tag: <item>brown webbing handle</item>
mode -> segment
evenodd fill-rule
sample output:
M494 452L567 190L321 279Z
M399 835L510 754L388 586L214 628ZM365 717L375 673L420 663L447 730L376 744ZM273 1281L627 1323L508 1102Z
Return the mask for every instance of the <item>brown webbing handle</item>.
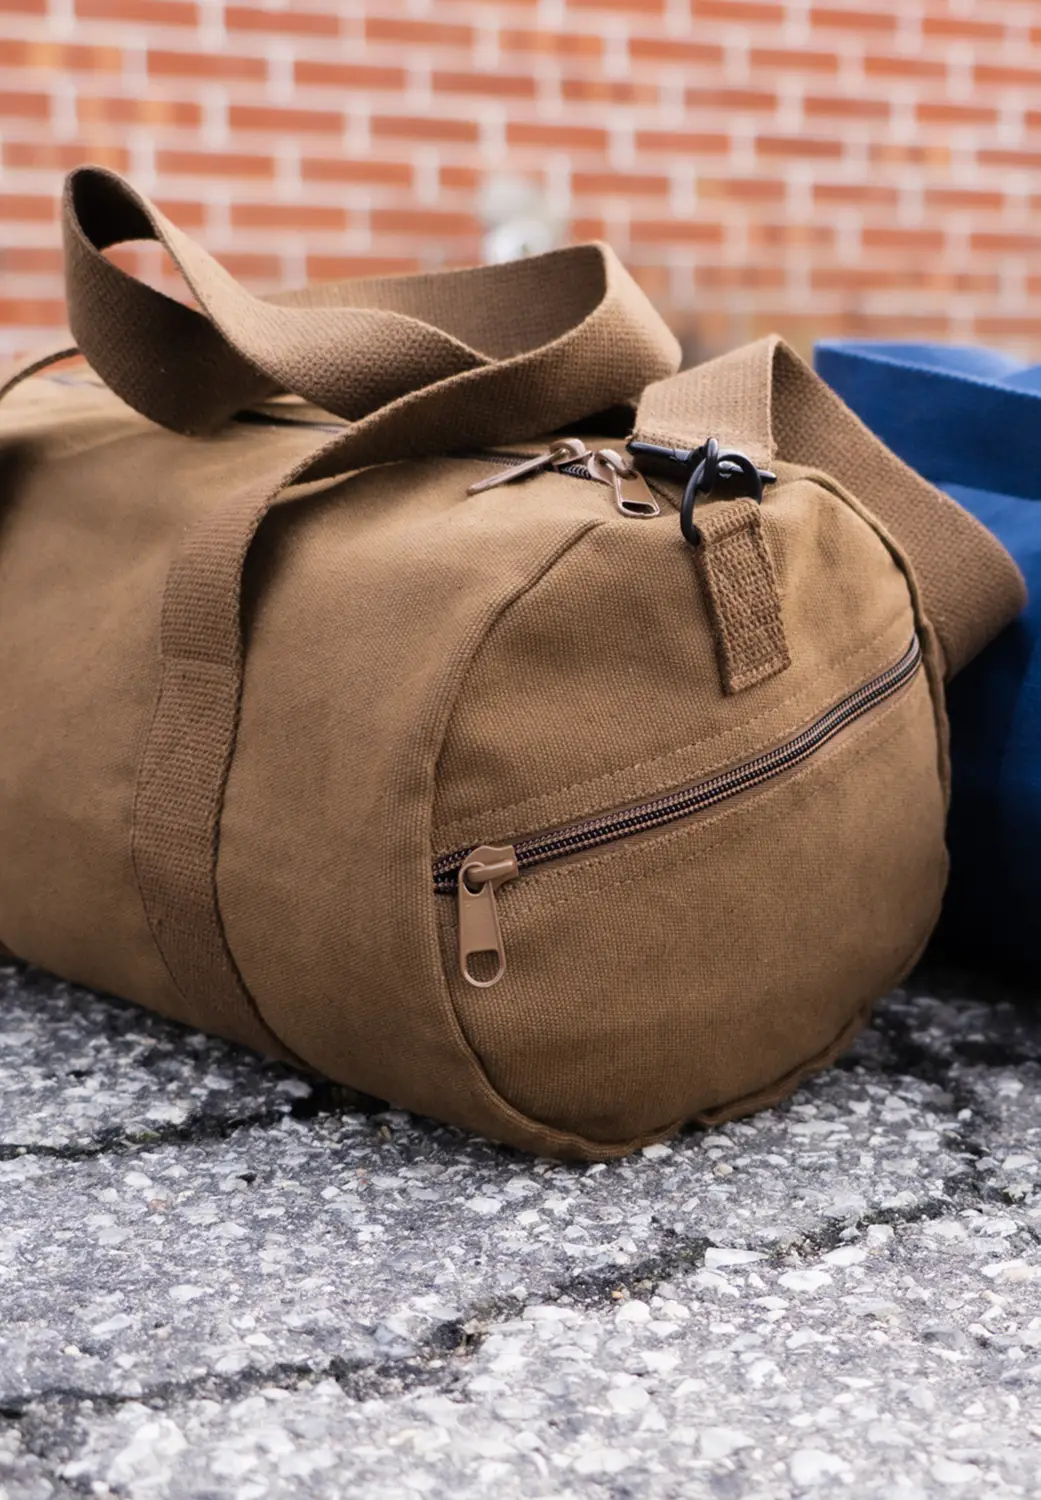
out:
M739 448L763 468L778 460L822 471L865 505L890 532L911 563L927 615L941 643L948 677L954 674L1023 609L1026 596L1023 578L1006 550L975 518L913 471L883 445L791 348L775 335L648 387L639 404L636 427L640 439L671 447L696 448L712 435L725 448Z
M123 181L108 172L84 168L67 182L64 210L70 326L83 354L113 391L142 414L182 433L210 432L238 410L279 390L292 392L345 418L348 425L254 488L231 495L202 515L186 534L168 576L161 616L158 696L140 764L131 828L131 852L141 897L157 946L185 1002L185 1017L245 1039L268 1033L227 946L217 893L217 854L224 792L236 740L243 673L241 610L243 569L253 537L271 505L296 499L295 485L373 464L538 435L635 397L645 385L676 370L680 356L676 341L610 251L596 245L478 271L342 284L264 301L251 295ZM196 299L198 310L182 306L120 271L101 252L110 245L140 237L156 239L168 249Z
M119 176L101 168L80 168L67 178L62 210L69 320L76 344L113 392L145 416L180 433L206 433L222 425L234 413L278 391L293 393L353 423L403 398L429 397L436 412L437 451L494 437L500 441L545 432L637 396L646 384L676 370L680 357L675 339L608 246L584 245L527 260L461 271L343 282L265 298L254 296ZM123 272L102 251L120 242L155 239L169 252L198 307L183 305ZM430 436L417 433L395 457L430 451ZM445 400L448 392L465 393L465 400Z
M722 686L727 694L738 693L788 669L791 663L776 575L763 532L761 506L751 499L737 499L706 509L697 522L701 540L694 553L717 648Z

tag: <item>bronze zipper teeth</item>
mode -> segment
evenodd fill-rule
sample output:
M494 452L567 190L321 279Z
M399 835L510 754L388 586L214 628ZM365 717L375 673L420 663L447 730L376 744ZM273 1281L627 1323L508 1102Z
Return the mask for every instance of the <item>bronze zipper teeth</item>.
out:
M234 414L233 420L239 424L278 428L293 428L312 429L337 433L346 431L348 424L334 421L324 422L314 419L299 418L279 413L257 411L252 409L246 409Z
M505 468L537 456L529 453L492 451L474 451L451 455L459 460L496 464ZM595 482L582 461L546 467L545 473L565 474L574 477Z
M346 424L335 422L323 422L313 419L303 419L281 414L246 409L235 414L233 420L241 424L277 428L300 428L326 431L336 433L346 430ZM492 452L480 451L449 455L465 461L495 463L505 468L534 456L528 453ZM592 482L596 482L582 463L562 464L547 471ZM669 499L668 491L645 477L648 488L660 499Z
M923 659L917 635L897 663L853 692L789 741L741 765L691 786L623 810L604 814L544 833L513 841L519 872L682 820L774 778L806 760L857 719L897 692L918 673ZM437 858L432 866L435 889L438 894L453 894L460 868L473 850L471 846Z
M506 468L536 456L530 453L479 451L451 454L454 458L466 461L490 463ZM584 461L555 465L541 473L561 475L599 484L589 472ZM659 499L673 504L669 491L661 482L642 474L643 480L649 490Z

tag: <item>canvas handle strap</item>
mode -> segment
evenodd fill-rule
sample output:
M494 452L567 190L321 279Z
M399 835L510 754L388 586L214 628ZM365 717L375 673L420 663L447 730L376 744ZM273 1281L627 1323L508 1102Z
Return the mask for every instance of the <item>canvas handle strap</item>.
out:
M99 168L81 168L67 178L62 211L70 328L81 351L108 386L137 411L174 431L205 434L237 412L277 392L291 392L353 423L402 399L430 409L396 457L547 431L637 396L646 384L676 370L680 357L675 339L608 247L589 244L522 261L470 270L319 285L265 299L252 294L118 175ZM172 258L198 305L187 307L127 274L104 255L105 249L129 240L157 240Z
M911 562L927 615L942 645L948 677L956 672L1024 608L1025 586L1019 570L999 542L962 508L915 473L883 445L789 346L772 336L647 388L638 408L637 435L647 441L689 449L714 435L724 447L739 448L761 467L779 460L823 471L863 503L881 521Z
M191 1019L248 1038L264 1027L228 947L217 898L216 865L224 790L235 746L243 672L241 613L243 570L252 539L271 506L295 500L303 483L382 462L535 436L635 397L646 384L677 369L679 346L607 247L591 246L479 271L343 284L265 301L251 295L116 175L88 168L70 176L64 206L69 318L75 340L95 370L123 400L151 419L184 433L212 431L236 411L279 390L295 393L347 419L346 428L300 455L293 466L207 510L186 534L170 570L162 605L158 694L140 765L132 820L131 853L149 925ZM104 249L127 239L157 238L171 254L195 297L198 310L182 306L125 274L103 256Z
M738 693L786 670L791 664L776 573L763 529L761 507L753 499L739 498L706 509L698 522L700 537L695 553L695 560L717 648L721 685L727 694Z

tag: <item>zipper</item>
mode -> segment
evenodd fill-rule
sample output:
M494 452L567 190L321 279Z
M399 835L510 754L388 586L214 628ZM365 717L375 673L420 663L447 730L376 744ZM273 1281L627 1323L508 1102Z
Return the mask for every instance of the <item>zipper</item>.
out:
M500 885L538 867L680 821L763 784L804 762L857 720L895 694L916 676L922 665L922 650L916 635L899 661L846 696L793 738L740 765L695 784L645 802L516 840L511 845L482 845L445 854L432 863L435 893L457 896L459 911L459 963L463 979L480 988L499 983L505 972L506 962L495 897ZM476 978L469 967L473 956L486 953L495 955L496 969L489 978Z
M238 423L247 425L312 429L331 432L342 432L346 429L347 423L332 421L324 422L313 419L298 418L269 411L259 411L252 409L244 409L234 414L233 420Z
M538 473L553 471L572 477L599 483L611 489L618 512L630 518L642 519L660 516L661 510L657 497L668 499L667 494L639 473L632 459L609 448L591 450L578 438L563 438L552 448L538 454L482 451L453 455L466 460L496 464L502 469L501 473L469 485L467 495L476 495ZM234 420L242 424L275 427L304 428L333 432L344 431L344 424L293 417L279 413L246 409L235 414Z
M465 460L495 464L502 472L468 486L467 495L476 495L536 474L551 471L604 485L612 491L617 510L623 515L635 519L654 518L661 514L658 497L668 499L668 494L642 476L630 456L609 448L592 450L579 438L562 438L553 447L537 454L481 451L452 455ZM344 431L344 424L298 418L274 412L247 409L235 414L235 421L248 425L306 428L334 432Z
M638 470L631 457L610 448L589 449L580 438L562 438L553 447L536 454L480 451L456 455L465 459L499 465L502 472L469 485L467 494L473 496L541 473L552 472L598 483L611 489L618 512L631 519L655 518L662 513L657 496L668 499L665 492L652 485Z

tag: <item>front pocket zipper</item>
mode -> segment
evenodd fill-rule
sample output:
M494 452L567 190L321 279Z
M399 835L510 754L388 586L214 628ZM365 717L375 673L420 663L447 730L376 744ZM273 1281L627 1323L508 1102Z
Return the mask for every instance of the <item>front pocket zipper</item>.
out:
M501 885L534 868L677 822L768 782L806 760L853 723L904 687L922 667L922 651L916 635L898 662L854 691L789 741L735 767L690 786L647 801L524 838L503 846L484 844L442 855L432 863L435 893L457 896L459 965L463 979L477 987L489 987L503 978L506 964L495 895ZM494 954L497 968L489 978L476 978L469 963L477 954Z

